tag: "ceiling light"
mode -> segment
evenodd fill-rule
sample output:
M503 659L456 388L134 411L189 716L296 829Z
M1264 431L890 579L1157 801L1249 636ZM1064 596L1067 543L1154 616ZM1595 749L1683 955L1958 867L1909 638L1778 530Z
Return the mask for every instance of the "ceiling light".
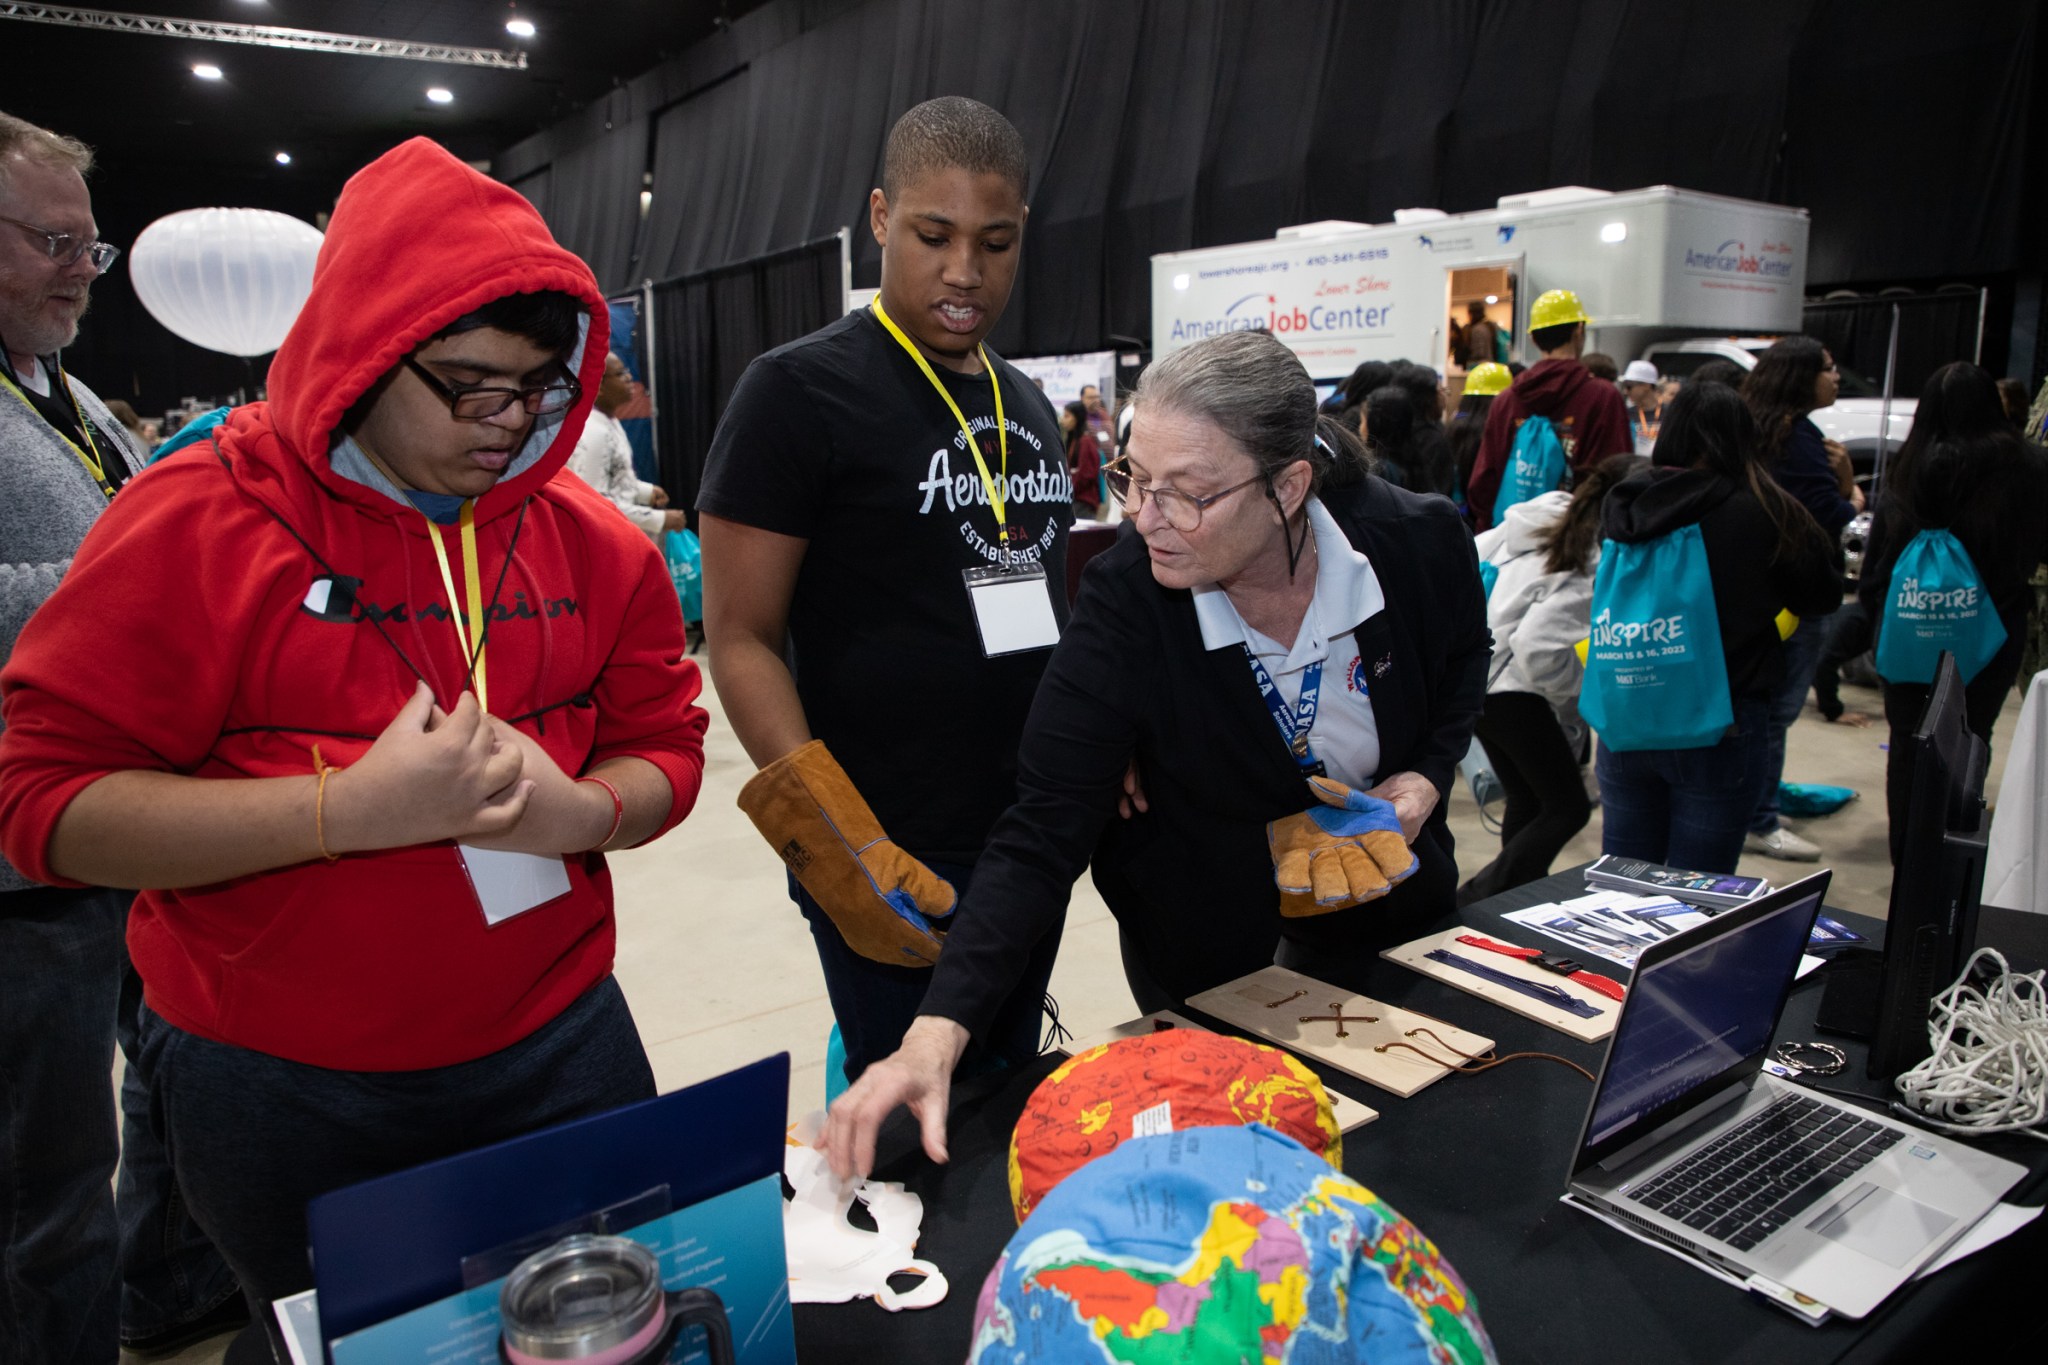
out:
M455 98L453 92L443 87L433 87L426 90L426 98L431 102L438 104L451 104Z
M507 21L505 25L506 31L513 36L521 38L533 38L536 33L536 27L532 21L524 18L515 16Z
M1625 222L1618 221L1604 224L1600 230L1599 236L1602 243L1613 244L1620 243L1626 239L1628 232L1628 228Z
M1498 295L1494 294L1489 294L1485 296L1484 301L1488 306L1496 305L1499 301Z
M287 166L291 164L293 159L289 152L280 150L276 152L274 158L277 164L283 166Z
M223 72L221 68L211 64L202 63L194 65L191 69L193 74L197 77L204 80L219 80L223 78Z

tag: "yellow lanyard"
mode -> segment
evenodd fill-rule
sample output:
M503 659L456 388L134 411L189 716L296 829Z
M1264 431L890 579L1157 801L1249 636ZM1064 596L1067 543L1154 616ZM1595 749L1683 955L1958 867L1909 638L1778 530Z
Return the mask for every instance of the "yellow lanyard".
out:
M465 580L470 590L470 599L466 607L454 581L449 558L442 539L440 526L428 518L430 535L451 609L451 617L465 663L473 666L473 686L481 711L489 713L484 637L485 602L480 576L474 517L475 499L463 501L458 521Z
M956 418L969 450L974 458L996 519L1000 543L1007 551L1010 531L1006 513L1007 469L1007 436L1002 395L999 379L983 347L977 346L977 352L990 379L994 394L995 419L998 432L1001 464L1001 479L992 477L977 441L962 411L923 355L884 310L878 296L870 303L871 311L916 364Z
M90 426L60 366L57 373L57 380L77 416L80 432L87 444L83 450L60 430L55 432L74 453L95 481L104 495L111 499L117 491L106 476L104 459L93 440ZM0 379L4 379L10 392L42 421L42 414L16 384L10 361L0 364Z

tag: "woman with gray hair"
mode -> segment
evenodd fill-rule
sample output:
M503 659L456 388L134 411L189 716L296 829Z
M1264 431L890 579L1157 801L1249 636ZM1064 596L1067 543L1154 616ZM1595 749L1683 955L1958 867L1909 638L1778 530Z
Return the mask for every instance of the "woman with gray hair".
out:
M1277 960L1315 975L1346 975L1453 907L1456 872L1442 805L1483 704L1490 645L1474 549L1451 502L1401 491L1372 475L1354 435L1318 412L1314 387L1295 355L1263 331L1210 338L1153 364L1138 384L1125 454L1105 471L1131 527L1087 568L1071 619L1042 680L1020 747L1018 800L998 824L901 1049L868 1069L833 1108L824 1141L836 1171L869 1171L878 1126L900 1104L919 1114L927 1154L941 1161L951 1069L1014 983L1041 937L1059 926L1072 883L1087 866L1120 925L1125 971L1141 1010L1157 1010ZM1144 780L1145 809L1127 822L1114 819L1124 775L1133 759Z

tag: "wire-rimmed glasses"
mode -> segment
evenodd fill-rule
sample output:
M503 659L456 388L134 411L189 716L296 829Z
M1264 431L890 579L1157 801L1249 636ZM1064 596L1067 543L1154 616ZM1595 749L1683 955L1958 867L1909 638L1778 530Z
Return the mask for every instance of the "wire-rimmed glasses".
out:
M6 222L44 239L48 256L62 267L68 267L84 256L89 256L96 271L104 273L119 255L121 249L98 239L84 239L74 234L54 231L21 220L0 216L0 222Z
M1164 520L1174 529L1185 533L1199 529L1205 509L1232 494L1263 480L1267 476L1262 472L1240 483L1210 495L1199 497L1168 488L1151 486L1133 479L1127 460L1117 459L1104 466L1103 473L1110 491L1118 500L1128 517L1135 519L1147 497L1155 501Z

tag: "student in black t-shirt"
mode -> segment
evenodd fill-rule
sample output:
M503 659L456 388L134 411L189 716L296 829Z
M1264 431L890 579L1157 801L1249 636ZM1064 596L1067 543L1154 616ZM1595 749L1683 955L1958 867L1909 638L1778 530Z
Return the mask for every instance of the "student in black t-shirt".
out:
M893 127L869 218L883 257L878 303L757 359L742 376L713 441L699 498L710 669L731 723L760 771L740 801L792 873L792 894L814 932L851 1077L896 1048L923 995L950 915L997 818L1015 799L1017 741L1053 641L1066 618L1065 565L1072 490L1051 404L1026 377L982 346L1012 291L1027 212L1028 164L1021 138L1002 115L969 99L943 98L914 107ZM1042 993L1058 943L1051 934L988 1039L994 1052L1019 1060L1036 1054ZM966 574L1009 564L1012 576L971 590ZM1008 634L985 648L985 630Z

